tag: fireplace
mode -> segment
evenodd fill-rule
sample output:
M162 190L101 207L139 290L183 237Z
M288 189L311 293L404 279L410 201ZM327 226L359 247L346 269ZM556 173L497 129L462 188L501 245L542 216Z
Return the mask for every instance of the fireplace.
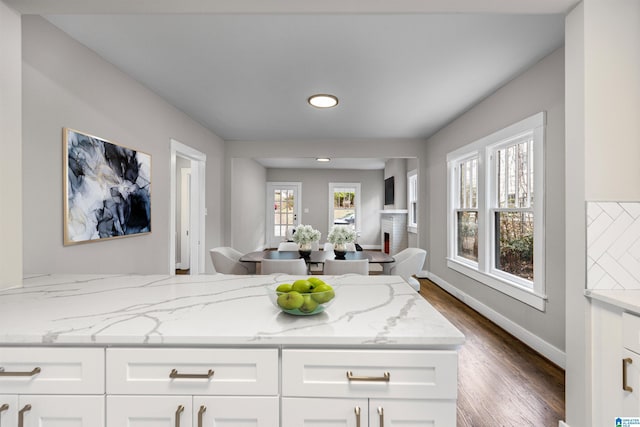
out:
M391 210L381 210L381 249L386 253L393 256L402 250L408 247L407 226L407 210L397 209Z

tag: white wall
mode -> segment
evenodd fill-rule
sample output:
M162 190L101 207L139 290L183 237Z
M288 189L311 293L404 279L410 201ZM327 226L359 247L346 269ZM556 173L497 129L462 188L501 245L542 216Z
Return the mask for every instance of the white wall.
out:
M224 144L218 137L141 85L40 17L24 15L23 20L23 117L24 272L29 273L166 273L170 272L169 247L169 227L170 139L174 138L207 154L206 189L206 248L216 246L221 243ZM71 127L150 154L152 158L152 234L64 247L62 237L63 217L62 127ZM207 262L207 271L213 271L211 267Z
M22 155L22 112L21 89L22 85L21 72L21 16L0 1L0 146L2 150L0 157L0 289L19 285L22 278L23 261L22 216L22 175L21 171Z
M302 182L301 207L303 211L300 223L309 224L321 232L321 243L325 243L329 229L329 182L361 183L361 204L360 235L357 242L364 246L380 246L380 217L379 212L383 207L384 193L383 170L336 170L314 169L303 170L297 169L267 169L267 181L282 182ZM304 209L308 209L309 213L304 213Z
M428 225L428 231L420 237L421 246L428 249L428 269L435 276L469 296L502 319L532 345L538 346L538 350L547 352L547 356L561 364L565 345L564 322L565 318L564 251L564 50L559 49L548 56L441 130L427 141L425 159L419 172L428 174L426 189L420 191L421 200L428 200L426 209L420 209L420 220ZM548 302L545 312L539 311L508 296L481 284L448 268L446 263L447 249L447 176L446 153L474 141L540 111L547 111L545 167L546 271L546 290Z
M230 215L230 238L231 246L244 253L254 251L262 250L266 247L265 240L266 214L266 169L261 165L252 159L244 158L236 158L229 162L231 180L230 185L231 192Z
M566 95L567 102L566 143L566 301L566 422L571 426L600 427L592 424L591 385L591 352L589 302L584 295L586 281L585 202L590 201L640 201L640 169L637 162L640 157L640 76L640 3L636 0L585 0L568 15L566 22Z

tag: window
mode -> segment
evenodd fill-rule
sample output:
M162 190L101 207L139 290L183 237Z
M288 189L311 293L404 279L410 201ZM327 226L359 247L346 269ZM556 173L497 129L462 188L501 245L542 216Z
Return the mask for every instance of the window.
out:
M449 230L448 247L448 266L481 282L543 311L545 300L544 271L544 221L543 198L533 190L543 188L543 157L544 113L540 113L448 154Z
M360 220L360 183L329 183L329 230L335 225L344 225L349 227L358 233Z
M414 170L407 173L407 196L408 218L408 231L413 233L417 233L417 226L418 204L418 191L417 170Z

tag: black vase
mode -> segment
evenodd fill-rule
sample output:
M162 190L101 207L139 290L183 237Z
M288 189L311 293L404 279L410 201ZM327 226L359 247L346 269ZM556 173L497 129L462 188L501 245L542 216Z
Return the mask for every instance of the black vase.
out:
M335 258L335 259L342 260L344 260L346 255L346 251L339 250L335 250L334 248Z
M310 258L311 252L310 250L299 250L299 253L302 258L306 260L307 260Z

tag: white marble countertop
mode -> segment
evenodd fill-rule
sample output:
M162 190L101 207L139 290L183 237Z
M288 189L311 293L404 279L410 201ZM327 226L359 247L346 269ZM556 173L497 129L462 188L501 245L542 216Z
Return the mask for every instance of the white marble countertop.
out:
M270 302L267 292L277 284L294 279L288 276L243 276L221 275L183 276L156 275L144 276L133 275L111 276L89 275L43 275L24 278L22 288L0 291L0 345L80 345L113 346L123 345L238 346L366 347L377 348L455 349L464 342L464 335L398 276L322 276L324 280L336 289L336 300L322 313L311 316L293 316L282 312Z
M586 296L621 308L627 311L640 314L640 290L593 290L589 289L584 292Z

